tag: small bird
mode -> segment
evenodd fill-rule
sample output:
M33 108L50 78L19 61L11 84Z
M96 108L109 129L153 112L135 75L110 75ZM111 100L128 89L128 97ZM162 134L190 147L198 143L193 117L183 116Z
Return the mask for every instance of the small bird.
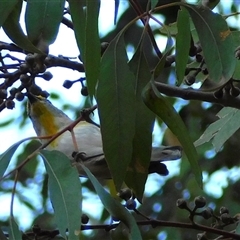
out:
M80 176L86 176L85 172L82 168L80 162L88 168L97 179L111 179L111 174L104 156L101 133L100 128L94 124L84 121L80 121L74 128L74 133L78 147L78 152L74 154L75 148L73 142L71 133L67 130L45 148L49 150L57 150L62 152L69 158L73 165L77 167ZM52 105L50 101L45 98L34 95L30 93L27 93L28 99L28 115L31 120L37 136L47 136L55 134L67 126L74 122L74 121L67 116L64 112ZM164 161L175 160L181 158L182 148L179 146L162 146L160 147L153 147L152 150L151 159L148 171L150 173L157 173L161 175L167 175L168 171L167 166L161 162ZM48 139L41 139L42 143L48 142Z

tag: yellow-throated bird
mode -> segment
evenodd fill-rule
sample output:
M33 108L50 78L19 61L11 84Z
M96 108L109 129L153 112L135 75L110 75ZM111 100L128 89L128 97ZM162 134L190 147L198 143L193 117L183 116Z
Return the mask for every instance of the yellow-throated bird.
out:
M96 178L103 179L107 179L111 178L111 175L104 157L102 145L102 140L100 128L95 125L85 121L80 121L74 128L74 133L78 147L79 155L82 163L94 174ZM52 105L51 102L44 98L35 96L28 92L27 94L29 100L28 105L28 114L31 120L37 136L46 136L55 134L73 122L68 116L59 109ZM160 147L153 147L150 165L148 170L150 174L155 172L161 175L167 175L168 171L165 165L161 161L175 160L181 158L181 147L177 146L170 146L168 147L162 146ZM71 134L68 130L62 134L47 147L47 149L60 151L67 155L71 161L77 168L80 176L85 176L85 173L80 164L77 164L76 159L71 156L75 150ZM49 140L41 139L42 143Z

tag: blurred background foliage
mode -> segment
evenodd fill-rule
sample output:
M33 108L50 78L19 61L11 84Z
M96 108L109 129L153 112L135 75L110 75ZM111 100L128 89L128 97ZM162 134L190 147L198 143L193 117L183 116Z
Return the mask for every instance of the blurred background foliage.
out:
M205 144L197 148L199 155L199 163L203 171L204 187L202 191L196 184L186 159L183 157L179 165L173 165L173 167L182 170L171 169L171 165L169 165L169 171L175 172L164 179L158 176L151 176L146 186L146 194L144 197L143 203L138 209L148 217L168 221L188 222L188 213L176 207L176 200L183 197L190 202L198 195L202 195L206 197L208 205L218 212L221 206L227 207L232 215L239 213L240 186L239 173L239 147L240 131L238 130L225 144L219 152L215 153L211 144ZM41 228L48 229L54 229L53 213L47 191L47 176L44 171L40 160L37 158L27 164L20 173L16 196L19 200L19 207L23 206L29 209L33 213L29 218L33 220L32 224L38 224ZM179 111L179 113L186 125L191 136L194 141L198 139L209 124L217 120L216 114L221 109L221 105L209 104L198 101L188 101L171 98L174 105ZM143 239L181 239L186 240L195 239L197 231L182 229L145 226L141 228ZM101 42L110 42L124 26L137 15L129 4L117 21L115 28L106 34L101 36ZM27 122L27 115L25 109L25 100L20 105L21 112L21 116L16 116L13 110L6 110L13 117L6 121L1 117L0 130L8 127L21 129ZM136 23L130 27L125 35L125 42L128 49L136 49L142 29L141 25ZM107 211L102 208L98 209L98 215L94 214L87 209L83 211L90 217L90 224L109 223L110 219ZM65 102L63 96L54 90L51 94L51 100L60 101L64 110L72 112L72 116L78 116L80 111L79 106L73 106L69 103ZM238 1L231 1L231 4L225 4L226 1L221 1L215 9L221 14L226 15L232 12L239 10ZM164 24L169 24L176 21L179 7L164 8L160 13L164 19ZM36 140L24 145L22 150L16 157L16 164L18 164L35 149L40 145ZM156 55L153 51L149 39L145 38L144 47L144 51L148 60L151 69L157 64L158 60ZM173 145L177 143L176 139L161 121L160 119L158 123L161 129L160 134L164 133L162 143L165 145ZM87 239L110 239L109 233L104 230L95 230L93 231L83 231L81 234ZM158 79L160 82L169 83L175 83L175 73L174 67L168 67L162 72ZM94 190L90 182L85 179L82 181L84 201L93 200L97 198L94 194ZM11 175L6 181L0 183L0 195L10 195L14 180ZM232 30L239 30L239 17L235 16L234 24L229 24ZM7 217L0 213L0 223L3 227L8 225ZM32 200L34 197L31 192L28 198L28 193L32 188L34 188L34 192L39 192L41 198ZM90 106L87 96L81 104L81 108ZM173 1L163 0L165 1L159 1L158 5L164 5ZM146 9L147 1L141 0L142 9ZM212 224L208 220L199 219L199 223ZM25 230L26 226L22 223L19 217L19 225ZM48 82L43 82L40 86L44 89ZM142 220L141 216L134 214L137 219ZM156 29L155 34L156 38L160 33ZM163 137L154 135L157 140ZM152 186L154 190L147 191ZM1 142L6 140L1 139Z

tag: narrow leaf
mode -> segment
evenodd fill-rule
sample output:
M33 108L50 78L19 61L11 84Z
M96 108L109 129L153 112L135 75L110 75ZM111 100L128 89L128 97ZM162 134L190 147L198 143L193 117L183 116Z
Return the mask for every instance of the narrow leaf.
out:
M191 166L191 168L195 176L197 182L202 189L202 177L201 170L198 164L198 155L196 150L189 135L186 127L181 118L172 106L158 91L152 81L146 88L143 93L143 99L145 104L157 115L158 115L174 134L175 134L183 148L186 155Z
M82 165L82 167L86 173L89 179L93 185L98 195L107 211L111 214L110 215L115 217L121 221L129 228L130 232L130 238L128 238L134 240L137 239L142 239L140 232L135 220L131 214L126 209L126 208L122 206L120 202L119 202L110 195L102 186L98 181L84 165Z
M190 41L191 39L190 28L189 15L185 8L182 9L178 11L177 24L178 32L176 38L176 73L178 82L176 84L181 85L185 75L185 71L189 56Z
M77 43L81 56L81 58L84 64L86 77L87 81L88 91L92 97L95 93L96 84L98 79L100 63L100 54L101 52L99 35L98 28L98 20L100 4L99 0L94 1L90 0L86 0L86 8L84 4L85 1L77 0L70 0L69 5L74 28L75 38L76 36Z
M99 35L98 26L98 20L100 4L99 0L91 1L93 0L87 0L86 21L86 38L84 43L85 47L84 60L83 58L86 76L88 91L91 97L92 96L96 93L95 92L96 84L98 79L100 66L100 57L101 52Z
M126 177L125 182L129 188L133 189L135 193L137 198L141 201L143 195L145 184L148 174L148 169L150 161L151 156L152 142L152 134L155 116L145 105L142 100L142 91L151 78L150 70L144 54L140 46L129 63L129 66L135 76L135 91L137 104L136 106L135 129L135 133L133 141L133 149L132 160L128 169Z
M125 178L127 168L132 158L132 143L135 131L135 118L136 104L134 89L133 85L135 78L133 74L129 69L127 62L128 60L122 35L118 35L110 44L102 58L100 73L97 90L97 99L103 143L103 150L115 184L118 190L119 190Z
M68 229L69 235L69 240L79 239L78 235L80 230L81 208L81 186L78 174L76 168L72 167L70 161L68 157L62 153L58 151L52 151L42 150L41 155L43 158L46 169L49 176L48 183L51 201L52 202L55 214L55 218L60 232L62 236L66 237L66 229Z
M14 219L15 218L10 217L9 222L9 240L18 240L22 239L22 235L17 224Z
M173 44L171 36L168 36L168 38L166 46L164 53L162 57L158 63L154 70L154 79L156 79L163 70L165 66L166 58L172 50L173 47L172 46Z
M151 0L151 9L155 8L158 3L158 0Z
M52 44L55 40L58 32L59 26L63 16L63 12L64 8L65 0L40 0L42 1L36 0L28 0L27 3L25 17L26 28L28 36L31 42L37 44L40 39L44 41L48 45Z
M80 0L69 0L69 6L71 17L73 24L75 37L77 42L78 48L80 52L82 60L85 59L84 52L85 54L85 42L86 36L85 38L86 31L85 33L86 19L86 14L84 8L85 7L84 2L86 1Z
M203 51L204 57L208 70L210 79L218 82L222 80L223 83L228 81L232 76L234 72L236 64L236 60L234 54L234 44L232 35L230 30L225 19L219 14L213 12L208 8L201 6L187 5L183 5L188 11L196 28L201 44Z
M5 1L7 0L1 0L0 3L1 7L0 8L0 27L1 27L7 18L8 16L12 11L18 2L18 0L11 0Z
M20 145L25 141L31 140L31 138L27 138L25 139L24 139L14 144L10 147L3 153L0 156L0 178L4 176L3 175L7 168L10 162L13 155L19 146Z
M217 115L219 119L211 124L209 126L204 132L200 138L196 141L194 142L195 146L199 146L207 142L211 141L216 151L218 152L226 141L240 128L239 117L240 119L240 111L237 109L232 108L228 107L224 107Z
M18 2L13 10L5 21L2 27L7 36L17 45L23 49L32 52L41 53L41 51L36 48L28 39L25 34L24 34L19 22L20 15L22 7L22 1L18 1Z

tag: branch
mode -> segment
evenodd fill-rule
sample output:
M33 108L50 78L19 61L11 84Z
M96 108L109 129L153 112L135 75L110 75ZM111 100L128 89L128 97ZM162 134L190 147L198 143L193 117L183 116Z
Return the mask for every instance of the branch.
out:
M223 230L205 226L191 223L184 223L180 222L166 221L157 220L151 219L153 220L140 221L136 221L137 225L141 226L145 226L150 225L154 228L157 227L169 227L173 228L173 227L177 228L192 229L199 230L205 232L211 233L222 236L230 238L237 240L240 240L240 235L235 233L229 232ZM82 231L87 230L102 229L106 231L109 231L116 228L119 224L120 223L115 223L113 224L107 224L87 225L81 225L81 229ZM59 234L59 230L53 230L51 231L39 229L39 233L34 236L55 236ZM28 232L23 234L26 236L30 236L34 234L32 232Z
M238 109L240 109L240 97L235 97L225 94L224 94L222 98L215 98L213 92L203 92L199 90L195 90L191 88L184 89L166 84L165 83L155 82L156 87L159 91L160 92L168 96L174 97L178 97L187 100L196 100L219 104L224 106L227 107L232 107Z

